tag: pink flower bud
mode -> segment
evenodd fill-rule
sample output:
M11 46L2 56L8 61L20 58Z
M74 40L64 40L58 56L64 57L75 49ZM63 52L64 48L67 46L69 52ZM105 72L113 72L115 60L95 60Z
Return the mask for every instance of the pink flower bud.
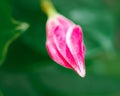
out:
M63 66L67 68L73 69L75 71L82 77L86 76L85 75L85 69L84 60L85 48L83 40L82 31L81 27L78 25L74 24L74 23L63 16L59 14L49 18L46 25L47 37L46 44L47 50L50 56L54 61Z

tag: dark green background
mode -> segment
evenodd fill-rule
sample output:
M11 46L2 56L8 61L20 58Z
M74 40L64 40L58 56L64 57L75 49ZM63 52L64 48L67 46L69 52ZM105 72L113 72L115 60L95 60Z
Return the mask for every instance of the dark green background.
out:
M120 0L60 0L52 0L52 1L59 13L60 13L81 26L83 30L85 45L86 43L86 60L85 58L86 65L86 69L87 73L85 78L79 77L74 71L65 68L53 62L49 57L46 51L45 44L46 35L45 30L45 24L47 19L46 15L42 12L40 8L40 4L39 0L0 0L0 62L1 64L0 69L0 96L119 96L120 94ZM17 26L24 24L21 22L25 22L30 25L27 31L20 30L16 30ZM12 40L16 35L17 34L21 35L17 39L12 42ZM16 24L10 20L13 18L19 22L19 24ZM9 48L4 45L11 40L12 44L10 44ZM6 49L4 48L8 48L7 56L3 51ZM4 63L1 62L4 60Z

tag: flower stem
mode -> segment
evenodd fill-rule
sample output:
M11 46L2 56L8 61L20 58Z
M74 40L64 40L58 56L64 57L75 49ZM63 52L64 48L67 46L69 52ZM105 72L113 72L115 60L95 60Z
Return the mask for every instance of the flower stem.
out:
M53 16L57 14L57 12L54 7L51 1L52 0L40 0L41 2L40 1L42 9L47 15L49 17Z

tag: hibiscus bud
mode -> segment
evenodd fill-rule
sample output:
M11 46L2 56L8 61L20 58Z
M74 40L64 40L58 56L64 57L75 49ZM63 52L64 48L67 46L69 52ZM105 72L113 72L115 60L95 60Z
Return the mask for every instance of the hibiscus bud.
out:
M46 26L46 32L47 30L46 36L47 34L46 47L48 52L51 58L57 63L67 68L73 69L75 71L82 77L86 76L85 75L85 69L84 60L85 48L83 40L82 31L81 27L78 25L74 24L74 23L63 16L59 14L56 14L48 19Z

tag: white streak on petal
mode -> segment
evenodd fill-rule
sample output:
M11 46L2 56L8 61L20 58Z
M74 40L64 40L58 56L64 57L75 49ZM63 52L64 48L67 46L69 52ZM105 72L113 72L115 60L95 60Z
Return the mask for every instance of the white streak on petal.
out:
M84 77L86 72L85 71L84 60L83 62L84 55L83 48L81 48L79 51L79 46L80 47L84 47L82 46L81 46L83 42L81 42L80 46L79 45L75 45L78 43L74 42L72 42L71 39L73 31L73 29L78 27L81 28L78 26L71 26L68 31L66 35L66 41L67 45L69 48L76 62L73 66L74 70L82 77ZM79 40L78 38L79 41L81 39L82 41L82 36L81 37L80 39L78 36ZM80 50L81 52L82 53L78 54L79 52ZM82 35L81 33L79 35ZM77 39L77 38L76 36L76 41ZM76 48L78 49L73 49ZM79 30L81 31L81 29ZM74 44L72 43L76 43Z

